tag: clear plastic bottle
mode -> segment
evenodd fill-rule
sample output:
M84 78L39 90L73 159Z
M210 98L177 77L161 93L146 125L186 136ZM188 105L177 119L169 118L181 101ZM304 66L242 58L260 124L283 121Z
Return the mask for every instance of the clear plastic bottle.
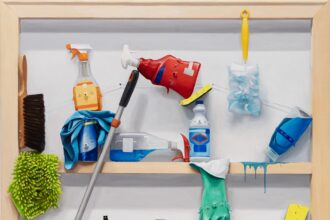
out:
M206 109L203 101L202 100L198 100L197 102L196 100L196 105L193 109L194 114L195 114L193 119L191 120L189 132L190 154L190 161L195 162L204 161L208 161L210 158L210 132L209 125L208 121L206 117Z
M177 142L169 141L147 133L141 132L136 132L134 133L129 132L125 133L116 133L113 142L111 143L110 156L110 160L115 161L137 162L138 161L170 161L177 153L178 149Z
M79 62L79 73L75 85L73 89L73 98L76 110L102 110L102 96L100 88L92 73L89 62L89 53L92 49L90 45L86 44L67 44L67 48L72 54L72 59L77 55Z

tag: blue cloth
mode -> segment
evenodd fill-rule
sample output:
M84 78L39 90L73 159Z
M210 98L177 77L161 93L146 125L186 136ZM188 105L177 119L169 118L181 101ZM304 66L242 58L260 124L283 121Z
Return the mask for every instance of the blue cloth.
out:
M259 97L259 78L258 67L254 65L245 65L247 66L242 65L232 64L229 68L229 87L230 91L228 97L228 101L229 105L228 107L229 111L240 114L247 114L251 115L256 116L260 115L261 109L261 101Z
M79 135L82 130L84 123L86 119L92 119L96 121L99 129L98 134L98 138L97 138L99 146L104 144L107 134L109 131L111 126L110 125L115 114L109 111L93 111L81 110L83 111L78 111L73 114L65 123L62 129L60 134L62 143L64 148L65 164L65 169L69 170L73 168L78 161L79 153L79 144L78 139Z

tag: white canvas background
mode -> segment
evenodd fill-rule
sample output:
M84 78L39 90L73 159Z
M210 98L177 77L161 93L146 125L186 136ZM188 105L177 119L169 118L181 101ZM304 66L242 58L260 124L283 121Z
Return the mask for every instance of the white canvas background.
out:
M65 43L89 43L95 49L91 55L91 65L93 73L100 85L103 92L104 108L115 112L122 92L119 84L125 84L130 71L121 68L120 57L122 44L128 43L132 49L137 51L133 56L149 58L159 58L167 54L172 54L185 60L196 60L202 63L198 84L213 83L221 89L213 89L205 99L211 131L211 150L213 158L230 158L232 162L251 161L265 161L264 153L274 129L287 113L289 107L298 106L311 113L310 28L310 21L251 21L251 28L249 62L258 64L260 68L260 96L270 105L264 105L260 118L238 117L228 112L225 88L228 87L227 67L231 62L241 62L239 29L241 24L237 21L116 21L57 21L23 20L21 32L21 52L26 54L28 59L28 93L44 93L46 108L46 152L56 153L63 159L63 153L59 132L65 120L73 113L72 88L76 79L78 69L76 61L70 61L70 55L65 48ZM201 193L201 182L199 176L180 175L102 175L98 182L84 219L102 219L103 214L108 214L110 220L151 219L185 220L197 219ZM267 180L268 184L267 193L263 194L263 176L258 176L256 181L252 175L245 184L243 176L229 176L228 183L228 195L234 220L252 219L257 220L266 219L270 220L283 219L287 204L295 202L309 205L309 176L268 175ZM120 130L125 131L148 132L170 140L176 140L180 132L187 134L190 120L193 116L192 107L186 108L179 106L180 96L171 91L168 95L164 88L154 86L142 76L127 108L124 113ZM45 215L39 219L73 219L83 193L88 182L88 175L62 175L63 188L64 192L60 208ZM310 161L310 136L306 135L292 152L284 157L282 161Z

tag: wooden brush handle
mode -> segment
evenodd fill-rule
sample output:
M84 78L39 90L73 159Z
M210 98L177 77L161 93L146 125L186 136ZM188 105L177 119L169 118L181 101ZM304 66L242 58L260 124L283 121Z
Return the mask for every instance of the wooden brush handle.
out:
M19 148L23 148L25 144L24 133L24 105L23 107L24 98L27 94L27 65L26 56L24 55L19 57L18 70L19 92L18 90L18 128L19 134L18 132L19 142Z

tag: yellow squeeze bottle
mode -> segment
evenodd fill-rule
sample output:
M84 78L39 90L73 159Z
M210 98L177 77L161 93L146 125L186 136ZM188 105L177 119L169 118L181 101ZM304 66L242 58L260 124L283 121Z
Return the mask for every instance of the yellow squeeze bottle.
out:
M89 61L89 57L88 55L90 50L92 49L90 45L86 44L67 44L66 47L72 54L72 59L77 56L79 61L79 72L77 80L73 89L73 98L76 110L102 110L102 96L100 88L94 78L90 69Z

